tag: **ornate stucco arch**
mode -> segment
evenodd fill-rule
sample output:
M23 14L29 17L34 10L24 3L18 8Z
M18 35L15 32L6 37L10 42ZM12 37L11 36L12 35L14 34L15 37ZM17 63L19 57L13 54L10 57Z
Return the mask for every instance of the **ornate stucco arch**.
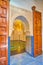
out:
M24 26L24 34L27 36L29 36L30 32L29 34L29 24L27 20L24 16L17 16L14 21L13 24L14 27L14 22L15 24L16 20L20 20L23 24ZM14 28L13 31L11 35L11 40L13 38L14 34ZM17 33L16 31L16 33L15 36ZM15 37L15 39L16 39L16 38Z
M22 21L22 23L24 23L26 30L25 32L27 33L25 34L29 36L30 32L29 31L29 23L27 19L25 18L27 17L21 16L17 16L14 21L17 19Z

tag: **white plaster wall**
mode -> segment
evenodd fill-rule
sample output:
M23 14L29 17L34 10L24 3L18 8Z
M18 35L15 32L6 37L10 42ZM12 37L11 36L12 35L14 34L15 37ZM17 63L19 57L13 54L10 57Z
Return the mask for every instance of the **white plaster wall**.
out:
M35 5L37 10L41 12L42 12L42 51L43 49L43 0L11 0L10 3L11 4L21 8L26 9L32 11L31 8L34 4Z
M32 12L30 11L28 11L24 9L17 7L11 5L10 8L10 13L11 11L9 18L10 16L9 21L10 21L9 24L10 22L9 27L9 35L10 37L13 29L13 24L16 17L21 15L22 16L23 16L27 19L29 27L30 28L28 28L25 30L29 31L29 35L29 36L33 36L33 21L31 20L33 20L32 16ZM26 33L27 34L28 36L28 33ZM18 10L18 11L17 12L17 10ZM29 30L28 30L28 29L29 29Z

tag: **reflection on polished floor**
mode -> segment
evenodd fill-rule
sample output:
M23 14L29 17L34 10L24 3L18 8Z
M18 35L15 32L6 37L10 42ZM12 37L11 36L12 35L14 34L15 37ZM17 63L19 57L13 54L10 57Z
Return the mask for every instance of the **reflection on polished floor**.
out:
M20 54L14 55L10 57L10 65L43 65L43 54L39 56L34 58L35 57L31 57L29 54L25 53Z

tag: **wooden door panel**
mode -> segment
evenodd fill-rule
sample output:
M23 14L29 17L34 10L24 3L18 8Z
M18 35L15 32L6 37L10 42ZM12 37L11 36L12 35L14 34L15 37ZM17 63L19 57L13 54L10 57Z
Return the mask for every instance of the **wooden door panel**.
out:
M42 26L41 17L41 13L37 11L35 11L33 12L34 16L33 14L34 20L34 56L36 56L42 53L42 52L43 51L38 49L42 49L42 35L41 37L42 33L42 29L41 31ZM37 49L37 50L36 51L36 49ZM40 51L40 52L39 53L39 51Z
M6 49L5 48L1 48L1 56L4 57L6 56Z
M0 0L0 65L8 65L8 15L7 17L8 12L9 2L9 0Z
M0 59L1 57L1 48L0 50Z
M34 49L38 49L38 45L37 44L39 43L35 42L34 47Z
M38 36L38 47L39 49L42 48L42 40L41 36Z
M8 5L6 4L8 4L7 1L8 0L1 0L0 3L0 5L5 8L7 8ZM3 5L4 5L5 6L3 6Z
M35 57L38 56L38 49L35 49L34 51L34 55Z
M39 49L38 50L38 55L42 54L42 48L41 48Z

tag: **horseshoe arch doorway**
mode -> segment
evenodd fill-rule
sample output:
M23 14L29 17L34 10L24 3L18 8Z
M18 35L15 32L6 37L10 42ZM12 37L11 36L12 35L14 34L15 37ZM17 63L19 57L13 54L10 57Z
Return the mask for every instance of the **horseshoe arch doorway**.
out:
M27 19L23 16L19 16L15 18L13 25L13 29L10 39L10 49L11 55L15 55L16 54L25 52L26 48L26 37L27 33L26 35L27 31L28 29L29 31L29 27Z

